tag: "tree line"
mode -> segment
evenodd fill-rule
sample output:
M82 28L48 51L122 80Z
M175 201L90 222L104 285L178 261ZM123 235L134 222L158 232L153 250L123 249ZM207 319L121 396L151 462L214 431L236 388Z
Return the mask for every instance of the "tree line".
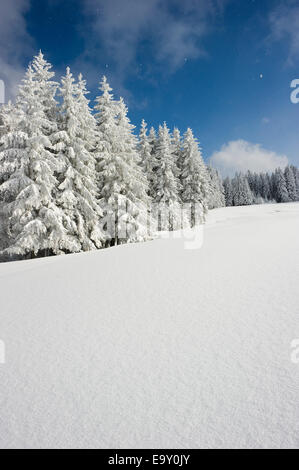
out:
M228 177L223 180L223 187L225 198L225 206L233 206L259 204L272 202L282 203L299 201L299 170L293 165L288 165L285 169L277 168L274 172L270 173L265 172L259 173L248 171L246 174L238 173L232 178Z
M134 133L135 128L130 121L124 99L116 100L105 76L100 83L100 93L92 107L87 97L86 83L81 74L76 81L68 67L59 84L55 81L52 67L40 52L30 64L22 81L14 104L10 102L0 108L0 171L1 253L14 257L29 257L85 251L122 243L142 241L151 237L156 228L162 230L167 222L167 229L172 230L182 227L185 222L193 226L196 222L195 206L200 206L200 222L205 218L210 190L210 178L197 141L190 128L182 138L177 128L171 134L166 124L159 126L158 133L152 128L148 134L146 123L142 122L139 139ZM191 210L187 222L182 215L181 204L190 204ZM155 213L151 207L159 207Z
M92 105L87 97L86 83L81 74L75 79L68 67L60 82L56 81L52 67L40 52L29 65L14 102L0 107L0 248L2 256L23 258L92 250L122 243L138 242L151 238L156 231L181 229L204 222L207 210L228 205L242 205L271 201L284 202L298 200L299 171L293 166L277 170L272 174L238 174L223 181L217 171L204 163L199 143L190 128L182 135L176 127L171 133L165 122L156 130L152 127L148 131L146 121L142 121L138 137L128 115L128 109L123 99L115 100L106 77L102 77L99 88L100 94Z

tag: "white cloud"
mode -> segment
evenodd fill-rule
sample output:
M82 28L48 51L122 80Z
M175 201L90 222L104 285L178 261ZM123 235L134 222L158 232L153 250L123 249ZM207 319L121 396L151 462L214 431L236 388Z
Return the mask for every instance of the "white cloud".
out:
M5 82L6 100L14 97L16 92L17 86L21 79L24 72L23 63L23 58L24 54L31 53L32 40L26 29L26 24L24 16L30 7L30 0L1 0L0 11L0 79Z
M285 167L288 163L288 158L284 155L279 155L274 152L262 148L261 145L248 142L244 140L236 140L223 145L219 151L214 152L210 159L211 165L218 169L223 176L234 175L235 172L245 172L248 170L259 172L273 171L278 167Z
M282 3L271 12L269 19L270 24L271 32L269 39L272 41L278 41L287 39L289 42L289 51L288 60L289 64L293 64L295 59L299 58L299 9L298 2L292 0L287 2Z

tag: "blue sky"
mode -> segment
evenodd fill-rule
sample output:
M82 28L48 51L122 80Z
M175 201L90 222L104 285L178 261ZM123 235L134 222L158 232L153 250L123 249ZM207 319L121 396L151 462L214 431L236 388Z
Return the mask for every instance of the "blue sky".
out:
M184 132L189 125L200 140L204 156L208 160L212 155L212 162L226 174L238 169L271 169L288 161L299 165L299 106L290 102L291 81L299 77L299 1L261 0L19 0L1 0L0 22L0 79L5 80L8 96L12 94L29 60L40 48L60 76L69 64L75 74L82 72L88 82L91 100L96 96L98 81L103 73L107 75L117 97L124 96L129 106L129 113L133 123L138 126L142 118L156 127L165 120L170 128L176 125Z

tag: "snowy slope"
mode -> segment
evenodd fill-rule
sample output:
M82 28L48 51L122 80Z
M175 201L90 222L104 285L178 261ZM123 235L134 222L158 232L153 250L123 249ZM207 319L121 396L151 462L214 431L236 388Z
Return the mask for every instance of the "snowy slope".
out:
M218 209L211 212L204 234L204 244L200 250L186 250L182 239L162 239L142 244L124 246L90 253L11 263L0 265L1 306L0 337L6 343L6 364L0 364L0 448L77 447L128 448L269 447L299 447L299 364L291 363L291 341L299 336L299 203Z

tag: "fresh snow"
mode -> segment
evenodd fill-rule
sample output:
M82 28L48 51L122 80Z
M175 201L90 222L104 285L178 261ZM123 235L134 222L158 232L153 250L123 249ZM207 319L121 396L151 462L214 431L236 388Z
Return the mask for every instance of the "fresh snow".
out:
M94 252L0 264L1 290L0 339L6 343L6 363L0 365L0 448L74 448L198 448L202 447L281 448L299 447L299 365L291 362L291 341L299 336L298 306L299 294L299 203L223 208L211 211L204 232L202 249L188 250L182 238L158 239L147 243L131 244Z

